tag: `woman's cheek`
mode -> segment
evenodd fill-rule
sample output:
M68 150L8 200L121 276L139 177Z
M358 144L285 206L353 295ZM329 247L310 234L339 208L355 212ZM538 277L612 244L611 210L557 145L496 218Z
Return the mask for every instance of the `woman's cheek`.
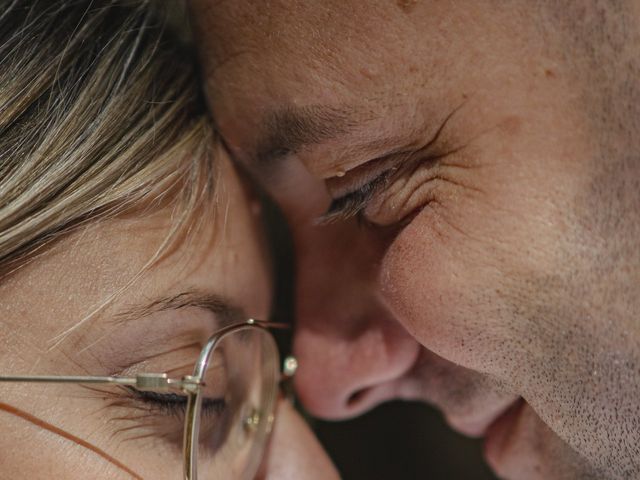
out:
M16 415L0 410L0 421L5 432L11 432L11 435L4 435L0 443L0 459L1 471L0 478L59 479L77 480L91 478L107 478L117 480L130 480L133 476L76 442L35 425ZM136 465L130 465L131 469L135 471Z

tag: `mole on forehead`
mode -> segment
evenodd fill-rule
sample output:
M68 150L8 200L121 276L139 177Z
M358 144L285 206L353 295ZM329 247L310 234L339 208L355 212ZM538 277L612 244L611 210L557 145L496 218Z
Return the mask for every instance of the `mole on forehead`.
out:
M396 4L403 12L408 14L412 12L418 3L418 0L395 0Z

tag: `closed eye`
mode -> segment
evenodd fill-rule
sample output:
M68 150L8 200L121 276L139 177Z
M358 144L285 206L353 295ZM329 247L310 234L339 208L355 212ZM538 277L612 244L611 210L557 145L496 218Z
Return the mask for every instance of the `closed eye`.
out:
M463 107L467 100L462 103L452 110L444 119L432 137L419 148L400 149L371 162L387 164L391 163L392 165L366 184L343 195L333 200L328 209L323 215L316 219L317 224L324 225L356 217L363 221L363 212L376 194L383 190L396 178L406 172L414 169L419 165L427 165L433 168L439 160L460 150L461 148L449 149L443 152L437 152L439 140L445 128L454 115ZM354 171L362 168L358 167Z
M391 167L364 185L340 197L333 199L329 207L325 213L316 220L317 224L324 225L329 224L359 216L376 194L385 188L396 169Z
M131 388L127 388L135 398L157 409L158 413L176 416L183 417L185 413L187 404L187 396L175 393L162 393L150 391L142 391ZM224 398L208 398L204 397L202 403L202 410L204 414L220 415L226 408L226 402Z

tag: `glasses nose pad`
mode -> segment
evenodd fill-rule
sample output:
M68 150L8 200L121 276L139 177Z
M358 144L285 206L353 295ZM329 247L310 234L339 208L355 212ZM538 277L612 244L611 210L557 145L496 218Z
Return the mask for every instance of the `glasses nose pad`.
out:
M288 379L294 376L298 368L298 363L297 359L293 355L289 355L284 359L283 364L283 368L282 372L284 379Z
M293 377L294 377L299 365L297 359L292 355L288 355L283 362L280 383L280 389L282 396L292 404L296 404L296 397L293 385Z

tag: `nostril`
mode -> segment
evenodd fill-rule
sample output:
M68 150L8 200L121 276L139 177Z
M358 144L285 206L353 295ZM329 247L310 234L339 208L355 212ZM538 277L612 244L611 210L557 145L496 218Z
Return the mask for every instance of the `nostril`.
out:
M347 407L351 408L355 407L365 396L368 389L364 388L357 391L350 395L347 402Z

